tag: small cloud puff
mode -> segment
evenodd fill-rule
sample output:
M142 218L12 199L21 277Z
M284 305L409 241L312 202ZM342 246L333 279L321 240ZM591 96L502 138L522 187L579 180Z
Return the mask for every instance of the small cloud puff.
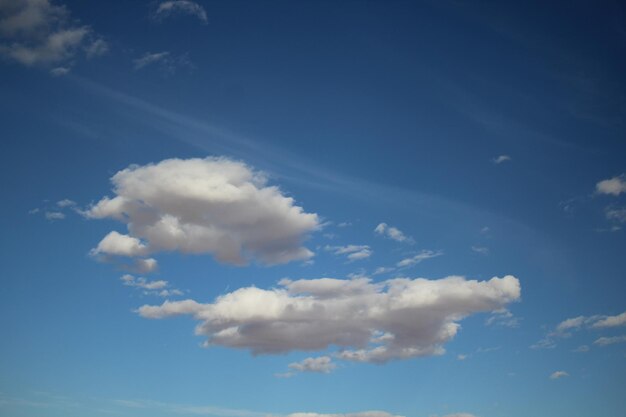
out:
M386 223L379 223L374 230L374 232L380 235L385 236L393 240L400 242L412 243L413 239L407 236L401 231L395 227L390 226Z
M155 19L159 20L179 14L184 14L196 17L205 24L209 23L206 11L201 5L195 2L187 0L172 0L170 1L164 1L159 4L154 14Z
M508 155L500 155L492 159L492 162L495 164L501 164L508 161L511 161L511 157Z
M291 363L287 366L291 369L300 372L328 373L332 372L336 368L336 364L332 362L332 359L328 356L322 356L320 357L310 357L303 360L299 362Z
M407 268L415 265L425 260L429 259L443 255L443 251L423 250L415 255L404 259L398 262L396 266L400 268Z
M559 379L564 377L568 377L570 376L569 373L568 373L564 371L555 371L550 375L550 379Z
M607 179L601 181L596 184L596 192L600 194L604 194L616 196L626 192L626 174L623 174Z

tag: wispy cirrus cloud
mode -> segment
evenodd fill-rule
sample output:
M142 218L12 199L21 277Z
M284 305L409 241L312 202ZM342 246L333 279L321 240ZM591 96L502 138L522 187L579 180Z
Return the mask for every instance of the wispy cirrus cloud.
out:
M148 52L133 60L134 70L141 70L148 67L156 67L163 75L173 75L178 69L185 68L190 70L194 68L194 67L187 54L184 54L176 56L167 51L163 51L154 53Z
M492 158L491 162L497 165L501 164L505 162L511 161L512 158L508 155L503 155L505 154Z
M443 251L423 250L417 254L407 258L403 259L395 265L399 268L407 268L413 266L422 262L422 261L437 257L443 255Z
M555 348L559 339L571 337L573 333L582 330L600 330L619 327L626 326L626 312L612 316L603 315L583 316L572 317L562 321L552 330L548 332L544 338L531 346L531 348L536 349ZM602 343L597 344L602 345Z

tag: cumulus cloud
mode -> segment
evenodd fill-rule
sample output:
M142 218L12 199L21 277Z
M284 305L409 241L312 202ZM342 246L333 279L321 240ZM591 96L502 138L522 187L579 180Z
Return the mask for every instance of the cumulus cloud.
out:
M555 371L550 375L550 379L557 379L565 377L568 377L569 375L567 372L563 371Z
M402 268L410 267L415 265L425 260L429 259L443 255L443 251L422 250L421 252L411 257L403 259L397 263L397 267Z
M401 231L395 227L391 227L385 223L380 223L374 230L374 232L380 235L385 236L389 238L399 242L403 242L412 243L413 239L407 236Z
M0 54L27 66L49 66L58 65L50 72L54 75L62 75L68 72L78 53L84 49L89 56L89 48L98 41L100 51L104 50L105 41L97 37L89 26L80 25L70 18L69 10L65 6L53 4L47 0L11 0L0 2Z
M85 217L94 219L111 218L126 223L129 235L111 231L92 252L97 255L141 256L161 251L176 251L193 254L211 254L221 262L244 266L252 258L269 265L309 259L314 254L302 245L307 234L320 228L317 214L305 213L301 207L296 206L293 198L285 196L277 186L267 186L267 178L243 163L224 158L171 159L143 166L131 166L115 174L112 178L115 196L111 198L105 197L82 213Z
M398 278L376 283L364 277L348 280L331 278L291 280L282 280L277 288L266 290L254 287L242 288L219 297L212 303L199 303L191 299L175 302L166 302L161 305L144 305L137 310L142 317L156 319L180 315L191 315L200 322L196 328L196 334L207 337L205 345L247 349L256 354L275 354L293 351L320 351L335 345L341 349L334 354L338 359L382 363L390 360L444 354L443 345L454 338L460 328L459 321L470 314L498 310L520 298L520 283L514 276L495 277L488 281L468 280L458 275L436 280Z
M147 249L146 245L136 238L127 235L121 234L116 231L112 231L103 238L95 248L91 250L91 254L95 256L103 254L103 255L124 256L129 257L142 256L147 253Z
M353 261L365 259L370 257L373 253L373 252L368 245L357 245L335 246L329 246L327 245L324 250L331 251L336 255L345 255L349 261Z
M616 196L620 195L622 193L626 193L626 173L618 176L607 179L601 181L596 184L596 192L600 194L608 194Z
M336 368L336 364L332 362L332 359L328 356L323 356L319 357L310 357L303 360L299 362L291 363L287 366L291 369L300 372L330 373Z
M206 10L199 4L188 0L175 0L171 1L164 1L159 4L155 12L154 16L157 20L161 20L164 18L179 14L184 14L194 16L206 24L208 21Z
M144 273L144 274L153 272L158 269L158 263L156 259L152 258L147 258L143 259L139 258L140 259L135 259L132 265L129 269L135 272L140 273Z
M493 158L492 161L495 164L500 164L511 160L511 157L508 155L500 155L498 156Z

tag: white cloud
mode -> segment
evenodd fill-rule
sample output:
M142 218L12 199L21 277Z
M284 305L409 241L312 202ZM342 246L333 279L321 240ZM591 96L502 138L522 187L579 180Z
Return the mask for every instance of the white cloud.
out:
M555 371L550 375L550 379L557 379L565 377L569 377L569 375L567 372L563 371Z
M127 257L144 256L147 252L147 246L137 238L121 234L116 231L112 231L103 238L99 243L96 248L92 249L90 253L95 256L100 255L126 256Z
M112 179L116 196L112 198L105 197L82 214L89 218L114 218L128 225L129 236L112 232L103 239L93 251L97 254L140 256L160 251L177 251L195 254L212 254L218 261L239 265L245 264L252 258L266 264L278 264L309 259L314 253L301 245L308 233L319 229L318 215L304 212L302 208L295 205L293 198L285 196L278 187L268 186L266 177L243 163L223 158L201 159L171 159L143 166L132 166L115 174Z
M167 59L170 55L170 53L166 51L162 52L154 53L145 53L140 57L134 60L134 69L140 69L149 65L163 61Z
M494 325L512 328L518 327L520 322L519 318L515 317L511 312L506 309L502 309L504 310L494 311L490 317L485 320L485 324L488 326Z
M622 175L601 181L596 184L596 192L602 194L608 194L616 196L620 195L622 193L626 193L626 174L622 174Z
M66 218L65 214L61 212L54 212L46 211L44 215L47 220L61 220Z
M177 14L188 14L196 17L206 24L208 21L206 10L199 4L188 0L175 0L171 1L164 1L159 4L155 13L155 17L159 20Z
M626 312L625 312L615 316L603 316L592 325L593 328L605 328L622 326L626 325Z
M575 349L574 348L574 352L579 353L585 353L589 351L590 349L591 348L587 345L582 345Z
M371 274L376 275L378 275L394 271L396 269L392 267L379 267Z
M152 53L148 52L133 60L133 65L135 70L140 70L149 66L155 66L163 75L173 75L179 68L186 68L190 70L194 69L194 65L190 60L187 54L184 54L176 56L167 51Z
M71 71L71 68L67 67L57 67L50 70L50 74L56 77L58 77L66 75Z
M339 359L382 363L390 360L443 354L443 345L454 338L460 327L458 321L471 314L502 309L507 304L518 300L520 296L520 283L513 275L481 282L456 276L437 280L398 278L376 283L366 278L347 280L328 278L279 282L280 287L267 290L251 287L242 288L219 297L212 303L205 304L190 300L143 306L137 310L142 317L156 319L179 315L191 315L200 322L196 328L196 334L207 337L206 346L220 346L249 349L255 354L274 354L295 351L320 351L336 345L341 349L335 355Z
M168 282L163 280L153 281L148 281L141 277L136 278L129 274L127 274L119 278L123 281L124 285L136 287L144 289L152 290L163 289L168 286Z
M69 10L65 6L52 4L49 0L15 0L0 2L0 36L2 40L0 44L0 53L26 66L33 66L38 65L47 66L62 64L51 71L54 76L63 75L68 72L81 47L93 42L94 34L90 27L78 24L70 18Z
M511 160L511 157L508 155L500 155L498 156L493 158L492 161L495 164L500 164Z
M158 269L158 263L156 259L152 258L147 258L143 259L139 258L140 259L135 259L133 264L130 268L132 271L145 274L153 272Z
M425 260L429 259L443 255L443 251L422 250L421 252L411 257L403 259L397 263L397 267L401 268L408 267L415 265Z
M626 335L621 335L623 336L605 337L601 337L594 341L594 344L600 346L605 346L618 343L622 343L626 342Z
M72 200L68 199L64 199L62 200L61 200L56 203L58 207L64 208L68 207L72 207L76 205L76 203Z
M124 285L141 289L145 295L157 295L162 297L166 297L183 295L183 292L177 289L171 288L169 282L164 280L149 281L142 277L136 277L129 274L125 274L120 279Z
M336 255L345 255L349 261L353 261L365 259L371 256L373 252L368 245L357 245L335 246L329 246L327 245L324 249L328 251L332 251Z
M380 223L374 230L374 232L380 235L385 236L399 242L403 242L412 243L413 239L407 236L401 231L395 227L388 226L386 223Z
M291 363L288 365L290 369L300 372L330 373L336 368L336 364L332 362L332 359L328 356L323 356L319 357L310 357L303 360L299 362Z
M559 323L553 331L549 331L543 339L530 347L534 349L549 348L555 348L557 338L566 338L572 336L572 333L584 329L601 329L622 326L626 325L626 312L613 316L599 315L587 316L579 316L567 319Z
M457 360L461 361L466 360L469 356L465 354L458 354L457 356Z

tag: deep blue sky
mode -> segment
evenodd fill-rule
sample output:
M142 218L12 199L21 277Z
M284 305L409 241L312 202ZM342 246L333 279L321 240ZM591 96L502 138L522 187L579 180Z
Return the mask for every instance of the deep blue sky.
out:
M364 411L381 410L367 417L405 416L546 417L624 416L626 375L626 257L626 8L618 2L340 2L160 1L108 2L0 0L0 177L2 182L0 290L0 415L9 417L210 415L251 417L305 412L360 417ZM353 283L365 278L373 284L400 277L429 279L436 288L452 275L482 282L511 274L518 280L522 295L494 314L491 308L462 311L466 318L444 316L462 327L437 352L375 364L342 359L336 343L319 349L285 348L287 353L251 355L251 345L201 347L208 334L193 335L199 320L188 316L149 321L137 308L184 300L207 304L243 288L280 291L280 280L331 278ZM315 227L299 229L288 249L305 247L315 255L267 266L262 257L276 255L274 231L305 220L275 213L273 204L244 203L225 210L248 225L261 213L278 218L276 226L259 220L264 238L254 250L247 229L227 227L219 248L231 232L242 238L246 267L215 259L216 250L165 249L164 244L134 229L142 220L97 219L93 207L105 196L116 197L111 177L128 167L134 174L155 165L156 179L129 193L139 203L144 188L158 187L180 174L187 183L155 194L150 208L183 221L183 212L214 226L222 211L192 201L172 208L199 179L184 177L192 163L211 168L223 160L217 172L235 167L267 175L267 183L253 187L278 186L278 196L317 218ZM107 253L98 243L113 230L140 240L148 249L128 257ZM334 366L321 373L288 365L327 356ZM156 271L128 271L121 265L150 257L159 261ZM408 317L409 324L452 308L446 300ZM182 293L161 295L140 286L161 280ZM405 240L374 231L381 222L400 230ZM163 161L174 159L181 163L166 172ZM343 313L335 319L358 323L363 313L351 319ZM251 310L269 311L268 305L259 301ZM480 295L470 291L463 299L469 303ZM119 278L131 272L133 286ZM381 330L383 319L365 329ZM303 341L323 337L308 332ZM421 259L398 267L402 259Z

